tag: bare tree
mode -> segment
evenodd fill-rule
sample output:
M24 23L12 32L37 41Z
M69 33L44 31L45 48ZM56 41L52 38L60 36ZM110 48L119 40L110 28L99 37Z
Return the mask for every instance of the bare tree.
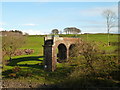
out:
M25 40L25 36L22 35L22 34L15 32L2 32L2 52L4 56L5 56L5 55L9 57L9 59L10 61L13 54L14 54L15 50L19 48L24 44Z
M107 9L105 10L104 10L102 14L103 16L106 20L107 29L108 37L108 46L109 44L109 37L110 29L114 27L115 27L115 23L117 19L116 16L115 12L112 11L108 9Z

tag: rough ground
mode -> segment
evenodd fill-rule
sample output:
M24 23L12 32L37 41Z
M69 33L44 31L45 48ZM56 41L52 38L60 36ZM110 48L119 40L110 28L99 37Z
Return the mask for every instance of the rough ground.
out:
M28 89L33 88L37 89L42 88L58 88L58 86L54 85L50 85L43 83L44 84L37 82L25 82L21 81L7 80L3 80L2 82L2 86L3 90L5 88L30 88Z

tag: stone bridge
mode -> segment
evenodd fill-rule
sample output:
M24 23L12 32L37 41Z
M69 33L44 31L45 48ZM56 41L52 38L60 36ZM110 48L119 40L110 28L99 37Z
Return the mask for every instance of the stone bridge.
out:
M50 36L52 37L44 37L44 47L43 45L44 49L44 66L45 70L49 71L53 71L57 68L56 67L57 62L68 59L70 54L70 51L74 46L76 42L80 42L82 40L79 38L75 38L61 37L56 37Z

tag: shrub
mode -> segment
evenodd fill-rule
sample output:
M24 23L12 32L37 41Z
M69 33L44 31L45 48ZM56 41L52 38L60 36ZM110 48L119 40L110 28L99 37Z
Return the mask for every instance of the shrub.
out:
M120 74L118 74L120 71L119 66L117 60L118 56L117 55L103 54L103 51L98 48L95 43L91 43L83 41L81 43L77 43L72 51L72 53L74 57L70 57L68 63L69 65L73 67L74 65L74 69L73 72L71 72L67 79L67 80L62 83L61 82L61 86L67 88L65 87L72 88L85 88L106 87L118 87L118 83L117 83L113 80L119 80L119 76Z
M111 72L118 69L116 60L115 60L117 56L113 56L104 54L102 54L102 51L97 47L95 43L91 43L82 41L82 43L76 43L75 47L72 51L74 55L76 55L75 57L71 57L69 61L70 66L71 65L75 64L73 65L77 65L74 70L71 74L70 76L71 78L88 77L88 78L95 77L104 77L102 78L110 77L110 72ZM72 59L76 59L77 60L72 60Z

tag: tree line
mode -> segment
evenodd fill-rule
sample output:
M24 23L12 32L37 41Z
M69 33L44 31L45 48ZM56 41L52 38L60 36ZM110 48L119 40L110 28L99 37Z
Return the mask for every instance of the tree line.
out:
M81 33L81 30L75 27L68 27L64 29L63 32L65 32L67 34L76 34ZM58 33L62 34L62 32L57 29L54 29L50 32L53 34L60 34Z
M21 34L23 34L23 32L19 30L11 30L9 31L5 30L0 32L4 33L2 34L9 32L13 32Z
M7 33L11 33L12 32L18 34L24 35L28 35L30 34L26 33L23 34L23 32L19 30L12 30L8 31L6 30L2 30L4 31L0 31L2 34L2 35L6 35Z

